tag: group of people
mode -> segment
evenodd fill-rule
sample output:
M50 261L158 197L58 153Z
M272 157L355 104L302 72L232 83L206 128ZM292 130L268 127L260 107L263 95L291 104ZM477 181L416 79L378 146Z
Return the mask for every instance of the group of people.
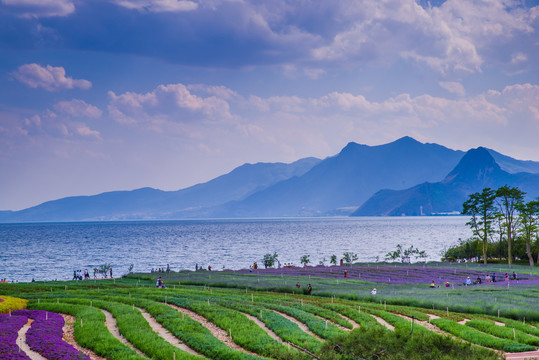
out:
M158 268L154 269L154 268L151 269L151 273L156 273L154 272L163 273L168 273L172 270L170 270L170 266L171 265L167 264L166 268Z
M195 271L203 270L203 267L198 265L198 264L199 263L195 264ZM212 268L209 264L207 268L208 271L212 271Z
M162 282L162 277L160 277L157 279L156 286L158 288L166 288L166 287L163 281Z
M307 286L307 295L311 295L312 289L312 287L310 283ZM297 281L296 288L300 289L301 287L300 283L298 282Z
M89 280L90 278L90 274L88 270L89 269L84 269L84 271L79 269L80 270L74 270L73 273L73 279L71 280ZM113 272L112 268L109 268L108 273L108 275L106 271L103 275L103 278L113 278ZM98 275L99 271L97 267L93 267L93 278L96 279Z
M463 284L463 285L468 286L475 285L479 285L483 283L482 277L479 274L474 282L468 275ZM486 283L495 282L497 281L497 275L494 273L490 274L486 274L484 277L484 280ZM513 280L517 280L517 275L514 271L513 274L505 273L504 280L506 281ZM430 288L437 288L441 286L435 284L434 280L430 284ZM450 287L451 285L447 280L444 285L446 287ZM498 279L500 278L498 275Z

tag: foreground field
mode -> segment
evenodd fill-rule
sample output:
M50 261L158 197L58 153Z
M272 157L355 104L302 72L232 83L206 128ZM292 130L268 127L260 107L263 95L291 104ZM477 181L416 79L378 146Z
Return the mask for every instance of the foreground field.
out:
M135 274L123 279L90 280L77 282L45 282L26 284L0 284L0 314L0 359L23 359L34 351L49 359L149 359L312 359L496 359L505 357L516 359L533 358L539 346L538 286L533 283L534 274L520 275L519 284L466 287L455 284L450 288L429 289L427 284L394 284L393 294L382 282L353 280L335 277L320 277L320 268L307 273L249 274L220 272L191 272L152 274ZM156 276L162 276L168 289L155 288ZM312 295L303 294L307 283L313 283ZM427 300L434 303L423 306L402 306L406 302L417 305ZM484 306L467 303L477 295ZM369 295L367 288L379 287L377 295ZM510 298L515 300L510 312L505 308ZM441 305L443 298L452 300L451 307ZM495 300L485 301L488 292L497 296ZM464 312L459 311L456 302L460 297ZM406 296L406 287L418 293ZM28 299L27 304L15 298ZM399 268L409 274L411 269Z

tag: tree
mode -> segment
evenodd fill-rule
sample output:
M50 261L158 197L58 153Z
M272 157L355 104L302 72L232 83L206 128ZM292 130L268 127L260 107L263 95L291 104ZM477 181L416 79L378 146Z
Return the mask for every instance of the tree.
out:
M529 202L525 204L521 203L517 204L517 211L519 212L518 223L518 232L521 237L525 240L526 246L526 254L532 267L534 266L534 262L533 257L531 250L531 246L532 238L539 229L539 198L538 200Z
M336 265L337 265L337 257L334 253L332 256L331 254L330 262L331 264Z
M468 199L463 204L463 209L462 213L465 215L470 215L471 217L470 221L466 223L472 230L474 236L482 241L483 259L484 264L487 264L487 255L488 241L493 232L492 225L495 215L495 208L494 203L496 196L496 192L489 188L484 188L480 194L479 192L469 195Z
M303 255L300 259L300 263L304 264L305 265L309 263L310 263L310 255Z
M278 260L278 255L275 251L272 256L271 252L264 255L262 260L264 264L265 264L269 267L273 267L273 266Z
M503 218L505 225L506 237L508 245L508 264L512 264L512 248L513 236L514 236L517 223L517 205L522 204L526 193L515 187L509 187L508 185L504 185L496 190L496 195L499 211Z
M350 252L345 252L343 255L343 259L347 264L351 264L352 263L358 259L358 255L354 253Z

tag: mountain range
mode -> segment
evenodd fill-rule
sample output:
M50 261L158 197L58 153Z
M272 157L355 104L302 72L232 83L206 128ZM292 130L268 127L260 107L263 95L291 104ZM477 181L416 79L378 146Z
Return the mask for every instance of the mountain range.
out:
M20 211L0 211L0 222L83 221L153 219L207 218L314 216L349 215L357 216L380 215L411 215L448 213L459 211L467 195L488 186L495 188L506 184L519 187L533 197L539 196L539 162L518 160L485 148L472 149L466 153L450 149L437 144L421 143L409 137L404 137L388 144L373 146L349 143L337 154L326 159L306 158L289 164L273 163L245 164L208 182L176 191L166 191L150 188L143 188L130 191L114 191L91 196L74 196L51 201Z

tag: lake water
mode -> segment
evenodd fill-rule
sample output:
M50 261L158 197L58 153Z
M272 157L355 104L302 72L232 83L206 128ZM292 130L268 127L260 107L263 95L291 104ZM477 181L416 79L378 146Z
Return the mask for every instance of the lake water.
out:
M206 267L210 264L214 270L247 268L253 261L259 261L265 253L278 252L280 262L299 264L300 256L310 254L311 263L315 265L325 258L328 265L331 254L336 254L340 258L344 252L358 253L359 261L374 261L378 255L381 261L387 252L394 250L398 243L407 247L411 245L427 252L429 260L440 260L440 254L443 249L472 235L466 225L467 217L449 217L390 217L287 219L239 220L160 221L11 224L0 224L0 278L22 281L59 279L63 280L72 278L73 269L91 268L106 263L112 264L114 277L127 273L130 264L134 264L134 271L148 271L152 268L165 267L168 262L173 270L194 269L196 264Z

